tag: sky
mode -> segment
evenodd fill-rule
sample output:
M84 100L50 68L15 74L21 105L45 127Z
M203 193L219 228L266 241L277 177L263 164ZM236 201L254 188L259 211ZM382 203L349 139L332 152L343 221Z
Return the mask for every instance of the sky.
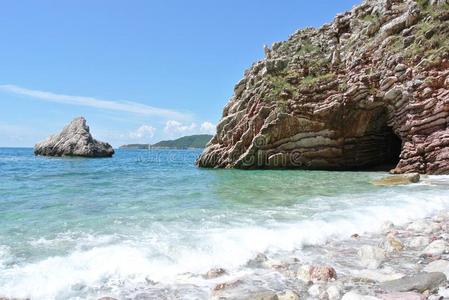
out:
M299 28L319 26L332 20L336 14L352 8L360 0L276 0L166 0L162 1L144 0L82 0L72 1L48 0L30 1L20 0L15 1L3 1L0 5L0 35L2 39L0 50L0 147L32 147L35 143L60 130L75 117L84 115L95 138L111 143L114 147L129 143L153 143L160 140L201 133L214 133L225 105L232 94L234 85L243 77L244 70L264 57L263 46L286 39Z

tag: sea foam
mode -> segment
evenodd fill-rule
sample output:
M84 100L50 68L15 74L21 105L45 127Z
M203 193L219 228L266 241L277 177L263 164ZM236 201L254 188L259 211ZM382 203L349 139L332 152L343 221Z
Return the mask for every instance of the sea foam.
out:
M291 221L291 215L299 214L303 207L299 204L281 210L276 213L290 213L290 218L286 222L272 218L272 213L268 213L267 222L252 222L250 215L246 221L238 220L224 224L218 222L206 227L198 227L179 233L180 227L173 227L169 224L164 225L164 234L155 238L153 231L144 232L141 239L117 240L101 236L80 240L85 246L62 256L56 256L37 261L7 265L2 262L9 254L7 248L0 248L0 294L12 297L30 297L34 299L76 299L106 293L119 295L127 290L131 291L137 286L143 286L151 281L167 284L193 284L198 288L210 291L212 283L199 276L214 267L225 267L231 274L237 274L245 269L245 264L258 253L272 254L283 251L292 251L307 246L318 246L332 240L348 239L353 232L361 234L379 231L383 222L392 221L398 226L418 218L422 218L449 208L449 197L441 190L432 191L426 190L421 191L415 185L408 194L406 187L399 193L394 190L384 189L378 193L371 193L326 199L326 201L339 201L341 209L329 209L317 212L307 218L300 218L296 221ZM424 187L449 181L449 177L429 177L420 184ZM36 240L37 244L41 243L48 244L49 240ZM97 243L97 238L106 244ZM262 209L259 214L265 214Z

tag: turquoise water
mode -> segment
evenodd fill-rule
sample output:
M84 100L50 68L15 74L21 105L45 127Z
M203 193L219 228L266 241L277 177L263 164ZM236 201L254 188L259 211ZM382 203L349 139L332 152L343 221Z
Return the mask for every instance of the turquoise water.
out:
M308 245L319 245L329 240L346 238L355 231L375 231L387 219L401 224L414 218L426 216L440 209L449 207L449 197L447 193L448 177L427 177L421 184L396 187L381 187L372 185L369 181L387 175L381 172L246 171L234 170L205 170L196 168L194 162L200 152L196 150L171 151L167 150L120 150L110 159L56 158L34 157L32 149L2 148L0 154L0 296L29 297L33 299L95 299L100 296L110 295L123 299L132 299L137 290L155 292L170 289L178 292L179 299L207 299L214 284L199 276L213 267L224 267L232 273L253 272L245 266L246 262L260 252L273 255L287 251L294 251Z

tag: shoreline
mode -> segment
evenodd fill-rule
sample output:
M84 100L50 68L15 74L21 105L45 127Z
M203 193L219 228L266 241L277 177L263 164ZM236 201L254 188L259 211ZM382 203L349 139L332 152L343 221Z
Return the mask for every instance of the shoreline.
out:
M419 219L402 226L397 226L392 222L380 223L381 232L373 234L348 233L348 240L329 242L321 246L304 247L304 255L318 250L331 255L323 254L322 262L306 263L301 259L286 256L284 260L274 259L260 253L255 259L249 262L262 270L277 272L286 278L300 283L296 289L289 288L282 290L262 290L244 295L240 294L247 278L243 277L217 284L212 293L212 299L244 299L265 300L310 299L333 300L364 300L429 299L433 300L449 298L449 287L447 279L449 275L449 210L443 210L430 217ZM217 270L211 270L210 274L215 274Z
M108 296L112 299L140 300L151 299L278 299L282 300L293 299L362 299L422 299L421 295L413 294L388 295L379 282L397 279L403 276L415 275L434 260L449 260L448 249L449 205L445 192L449 177L431 176L423 178L421 183L388 188L372 186L337 197L338 209L334 212L331 200L317 194L315 201L294 204L288 211L301 212L305 207L321 207L300 222L288 219L261 226L234 227L230 230L219 227L201 232L200 241L208 241L199 248L181 244L185 251L168 252L170 261L159 262L148 257L152 253L145 250L145 243L129 243L125 240L114 239L93 245L87 242L76 251L17 266L14 270L16 282L0 294L10 299L98 299ZM60 282L58 276L51 276L40 282L52 289L54 284L61 284L60 288L41 296L37 290L17 289L18 285L28 288L37 274L56 269L65 270L66 282ZM443 240L439 246L443 251L441 255L422 256L424 249L434 240ZM267 222L285 212L268 209ZM120 257L126 257L126 261L138 261L139 265L128 268L126 263L120 262ZM440 267L448 276L449 262L439 261ZM377 175L360 179L363 184L367 180L377 180ZM59 243L59 239L49 239L45 243ZM321 211L322 204L330 206ZM54 298L47 295L59 295Z
M194 299L182 296L183 289L189 290L187 281L194 287L193 279L201 278L202 283L195 286L204 290L203 297L196 299L233 300L241 299L252 300L291 300L308 299L331 300L415 300L428 299L433 300L449 298L449 232L449 208L427 217L418 219L397 227L392 221L379 224L380 232L376 233L348 232L348 239L328 241L322 245L309 246L291 251L285 251L276 255L260 253L246 263L245 268L236 272L229 272L225 266L214 268L203 274L180 274L186 281L172 284L154 282L148 278L146 287L138 288L133 296L123 298L119 290L117 295L107 295L103 293L91 298L101 300L138 299L142 300L151 299ZM13 297L9 295L0 295L1 300L34 299ZM271 282L280 282L275 287Z

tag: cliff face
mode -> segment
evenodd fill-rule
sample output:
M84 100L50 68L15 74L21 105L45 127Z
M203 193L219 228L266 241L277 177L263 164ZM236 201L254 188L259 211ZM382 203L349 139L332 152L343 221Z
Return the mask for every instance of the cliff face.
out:
M394 173L415 172L433 174L449 173L449 0L366 0L364 3L336 17L333 22L318 29L304 29L293 34L287 41L273 44L272 48L265 48L266 58L254 64L236 86L233 96L224 109L223 117L217 127L217 133L198 160L199 167L272 168L293 168L337 170L366 168L391 163Z

